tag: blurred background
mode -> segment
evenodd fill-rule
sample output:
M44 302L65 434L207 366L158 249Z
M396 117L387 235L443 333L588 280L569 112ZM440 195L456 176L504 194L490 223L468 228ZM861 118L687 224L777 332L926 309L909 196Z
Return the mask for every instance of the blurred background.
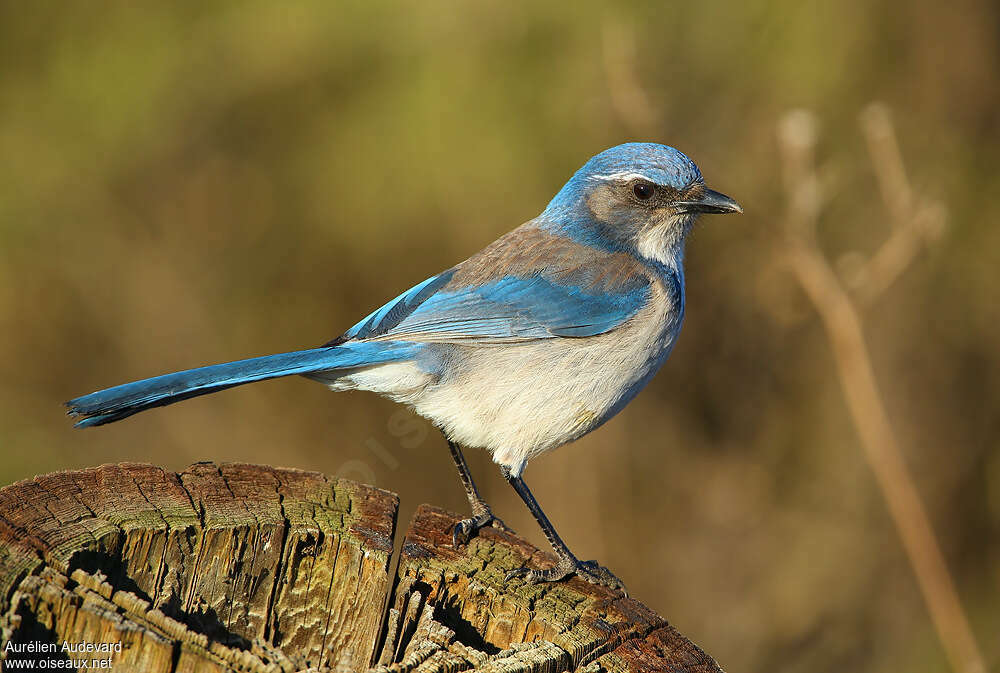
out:
M817 115L819 160L830 183L816 237L837 269L872 254L892 230L857 118L871 100L888 104L915 193L947 207L947 227L862 314L880 391L988 665L995 670L1000 652L1000 253L1000 85L1000 9L988 0L835 3L752 0L661 5L504 3L212 3L0 4L0 483L115 461L152 462L174 470L203 459L276 463L364 480L401 494L404 522L421 501L465 512L466 501L442 438L422 420L371 394L337 394L299 378L249 386L144 414L99 430L73 431L60 403L78 394L175 369L318 345L399 292L462 259L539 211L588 156L628 139L665 142L694 157L710 185L740 200L743 217L706 217L688 245L686 325L672 357L644 393L603 429L530 465L525 478L573 550L612 567L639 597L733 671L942 671L949 666L848 412L822 323L782 261L786 204L776 126L790 108L806 108ZM545 540L485 454L470 450L468 458L487 499L506 523L540 545Z

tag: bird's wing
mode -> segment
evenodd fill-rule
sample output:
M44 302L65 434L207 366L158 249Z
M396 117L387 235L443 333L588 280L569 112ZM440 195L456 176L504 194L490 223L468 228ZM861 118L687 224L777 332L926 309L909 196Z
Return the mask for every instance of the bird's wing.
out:
M561 337L589 337L612 330L636 314L647 302L651 292L648 279L633 283L619 291L589 290L539 275L527 277L507 276L488 283L455 287L448 285L455 270L450 270L412 288L370 315L346 332L338 341L351 339L368 340L377 339L445 343L498 344Z
M586 337L608 332L630 319L650 300L652 280L642 264L630 255L602 251L545 231L531 222L505 235L463 263L408 290L358 323L332 344L350 340L396 340L445 343L497 344L563 337Z

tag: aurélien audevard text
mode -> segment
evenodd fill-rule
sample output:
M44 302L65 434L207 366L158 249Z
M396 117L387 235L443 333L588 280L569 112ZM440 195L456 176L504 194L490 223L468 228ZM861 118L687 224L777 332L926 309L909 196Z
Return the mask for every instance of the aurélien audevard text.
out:
M33 640L20 642L8 641L4 646L4 657L8 667L17 667L16 662L26 656L36 662L31 668L61 668L92 669L111 668L113 657L122 651L122 641L108 642L74 642L64 641L60 643L48 641ZM41 658L37 655L55 655L52 659Z

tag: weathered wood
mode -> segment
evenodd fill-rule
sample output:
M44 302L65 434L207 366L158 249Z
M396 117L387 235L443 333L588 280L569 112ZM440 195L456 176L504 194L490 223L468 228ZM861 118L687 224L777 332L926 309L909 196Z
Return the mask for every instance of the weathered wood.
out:
M243 465L197 464L177 475L151 466L125 464L44 476L0 490L1 549L0 576L4 637L77 639L133 645L121 661L152 671L185 670L184 659L212 662L206 670L226 670L233 661L263 665L274 661L282 671L354 660L364 669L378 636L383 603L387 591L397 500L393 494L345 481L330 481L318 473ZM143 658L144 644L166 639L169 656L154 663ZM98 616L110 610L118 615L113 620Z
M641 603L577 579L543 586L504 581L506 571L524 564L550 565L554 559L509 533L487 528L462 549L452 548L450 531L457 517L430 506L420 507L403 541L394 587L390 568L398 500L392 493L315 473L263 466L199 463L178 474L147 465L123 464L42 476L0 489L0 652L5 659L86 659L121 670L162 671L439 671L720 671L712 659ZM121 644L120 652L61 652L62 643ZM56 651L27 652L29 647Z

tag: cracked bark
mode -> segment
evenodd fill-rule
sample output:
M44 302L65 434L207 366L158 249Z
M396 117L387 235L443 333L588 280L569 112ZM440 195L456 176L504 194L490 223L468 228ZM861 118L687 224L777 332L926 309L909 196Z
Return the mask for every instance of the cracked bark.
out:
M112 655L114 669L172 673L179 671L380 671L386 673L464 671L720 671L711 658L641 603L576 579L540 587L504 580L506 572L527 562L544 566L555 560L509 533L487 528L460 550L451 546L451 529L458 517L430 506L421 506L406 533L395 577L390 572L398 499L389 492L311 472L254 465L199 463L178 474L141 464L121 464L41 476L0 490L0 656L8 643L122 642L122 652ZM42 655L7 652L5 657L68 658L60 653Z

